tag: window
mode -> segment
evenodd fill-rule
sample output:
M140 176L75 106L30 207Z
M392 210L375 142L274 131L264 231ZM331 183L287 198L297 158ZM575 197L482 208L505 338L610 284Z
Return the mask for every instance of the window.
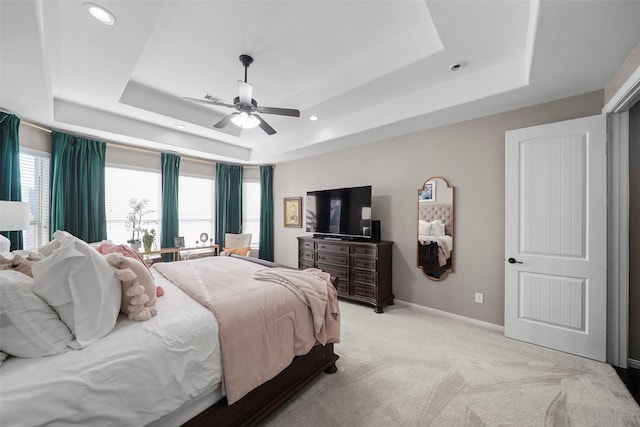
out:
M49 179L50 157L49 153L42 152L24 147L20 147L21 196L23 202L28 202L30 206L30 230L23 230L23 244L25 249L33 250L38 248L49 241Z
M261 195L260 182L257 180L249 180L245 179L243 182L243 233L252 233L251 247L255 249L259 248L260 234L260 221Z
M180 175L179 180L179 230L180 236L184 236L186 247L192 246L201 245L200 236L204 232L208 235L210 240L208 244L215 243L215 181L213 177L205 177L185 175Z
M161 220L162 210L161 200L162 184L160 171L156 171L112 166L106 166L105 171L105 203L107 226L107 238L115 243L124 243L132 237L132 231L126 220L129 210L129 200L134 198L141 199L148 199L147 209L151 211L142 217L142 228L155 229L156 233L155 246L160 247ZM135 238L142 238L142 233Z

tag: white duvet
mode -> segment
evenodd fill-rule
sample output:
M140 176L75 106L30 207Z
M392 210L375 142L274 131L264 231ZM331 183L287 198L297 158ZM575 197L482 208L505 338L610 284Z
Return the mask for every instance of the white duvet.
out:
M438 242L438 239L442 239L441 241L445 243L447 248L449 252L452 251L453 247L453 238L450 236L446 235L438 237L437 237L430 235L419 235L418 239L421 243L426 244L431 243L429 242L434 241Z
M158 315L145 322L131 321L121 314L114 330L105 337L81 350L76 350L55 356L33 359L9 358L0 365L0 426L53 426L72 425L95 426L143 426L176 410L204 391L215 389L220 398L219 386L222 374L217 322L211 312L156 273L156 282L164 287L165 295L157 299Z

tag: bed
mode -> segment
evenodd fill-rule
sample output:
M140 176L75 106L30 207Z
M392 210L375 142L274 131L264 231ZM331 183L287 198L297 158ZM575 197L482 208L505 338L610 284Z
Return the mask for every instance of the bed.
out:
M228 404L227 395L233 393L222 361L225 348L231 348L229 344L220 345L221 325L213 313L161 273L159 268L151 268L153 278L165 293L154 302L158 314L145 321L133 321L120 313L114 328L106 336L78 350L72 350L52 356L36 358L10 357L0 365L0 425L91 425L118 426L127 425L176 426L218 425L222 426L256 425L309 382L322 372L335 373L337 357L332 344L339 341L339 318L334 314L335 323L326 331L326 342L321 344L313 337L295 337L296 354L274 375L269 374L257 380L259 384L247 392L235 393L232 404ZM220 267L219 280L224 280L224 271L245 272L244 280L257 282L250 286L276 286L275 294L296 306L289 311L302 313L301 304L313 326L294 325L289 317L303 324L298 314L287 314L285 323L303 331L315 328L313 314L292 291L273 282L255 280L256 272L274 274L286 270L271 263L243 257L211 257L165 264L185 265L197 274Z
M452 268L453 236L452 206L448 205L444 205L427 203L420 203L418 211L418 266L422 268L427 275L438 280L447 271Z

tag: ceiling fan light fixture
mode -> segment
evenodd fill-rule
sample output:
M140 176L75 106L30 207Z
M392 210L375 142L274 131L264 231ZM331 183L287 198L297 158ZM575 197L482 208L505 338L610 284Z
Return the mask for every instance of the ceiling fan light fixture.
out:
M89 13L97 20L103 24L113 26L116 22L115 18L113 14L103 7L92 3L84 3L84 5L88 10Z
M259 121L256 117L245 112L240 112L242 113L238 114L231 118L232 123L239 127L243 129L251 129L256 127L259 125Z

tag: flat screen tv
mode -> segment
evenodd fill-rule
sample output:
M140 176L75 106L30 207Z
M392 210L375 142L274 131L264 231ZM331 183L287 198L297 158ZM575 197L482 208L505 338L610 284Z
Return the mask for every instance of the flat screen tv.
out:
M307 192L306 203L306 231L315 233L319 237L334 237L344 239L371 239L371 186L354 187L324 190Z

